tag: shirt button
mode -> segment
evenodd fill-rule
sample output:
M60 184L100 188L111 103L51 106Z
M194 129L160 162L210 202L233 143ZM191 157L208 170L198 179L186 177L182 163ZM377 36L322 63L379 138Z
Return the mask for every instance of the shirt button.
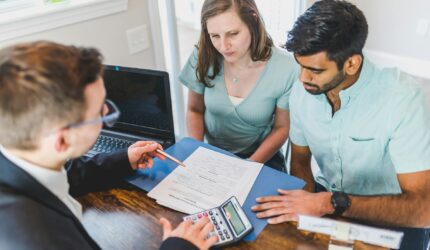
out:
M333 184L330 186L334 189L337 187L335 186L337 185Z

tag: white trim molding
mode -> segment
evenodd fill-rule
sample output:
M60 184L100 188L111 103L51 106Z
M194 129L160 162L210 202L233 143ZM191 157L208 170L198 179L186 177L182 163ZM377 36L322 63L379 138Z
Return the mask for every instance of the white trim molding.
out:
M380 51L364 49L364 53L371 61L377 65L385 67L396 67L407 73L421 78L430 79L430 60L426 60L409 57L392 54Z
M19 10L0 13L0 42L35 33L88 20L109 15L127 10L128 4L128 0L73 0L58 4L44 5L44 4L23 8Z
M158 6L159 14L158 18L161 26L161 34L163 39L161 44L164 49L164 56L166 69L169 73L171 90L174 92L172 98L175 126L175 130L176 138L179 139L186 135L185 118L184 93L183 92L182 85L178 83L178 78L180 71L179 49L175 5L175 0L166 0L164 1L160 1ZM154 14L151 18L157 18Z
M161 24L159 4L158 1L149 0L148 3L150 28L152 36L152 44L158 45L160 46L153 46L155 61L156 69L166 71L166 65L164 48L163 43L162 26Z

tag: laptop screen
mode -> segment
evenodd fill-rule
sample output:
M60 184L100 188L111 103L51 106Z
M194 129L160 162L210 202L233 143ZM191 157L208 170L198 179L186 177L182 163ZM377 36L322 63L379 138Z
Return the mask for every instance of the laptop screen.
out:
M169 139L174 137L174 133L169 78L166 72L106 65L104 73L104 81L108 99L112 100L118 107L121 112L119 119L113 127L104 129L128 133L135 135L156 137Z

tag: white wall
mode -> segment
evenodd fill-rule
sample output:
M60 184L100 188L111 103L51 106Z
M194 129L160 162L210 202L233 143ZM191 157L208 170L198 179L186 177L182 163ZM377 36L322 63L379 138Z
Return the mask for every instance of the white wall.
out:
M350 0L362 10L366 17L369 25L369 35L365 47L368 57L376 63L385 66L396 66L413 75L423 78L430 79L430 11L430 1L422 0L411 0L407 1L401 0L380 0L376 1L360 0ZM426 34L417 34L418 25L421 20L425 20L429 21Z
M427 80L424 80L430 84L430 9L430 1L426 0L411 0L407 1L401 0L348 0L361 9L366 17L369 27L369 35L365 47L365 53L372 61L381 66L391 67L395 66L411 74ZM417 34L417 28L419 21L424 19L429 21L427 33L424 35ZM307 0L307 7L311 6L316 0Z
M152 43L150 48L144 51L131 55L129 54L126 35L126 30L138 26L146 24L150 32L149 16L147 2L152 0L129 0L128 10L123 12L75 24L54 29L10 40L0 43L0 47L18 42L40 40L50 40L62 43L85 46L92 46L100 49L105 57L105 63L125 66L146 68L155 69L156 67ZM149 37L151 40L151 33Z
M388 53L430 61L430 24L426 35L421 35L417 34L417 27L421 19L427 19L430 23L430 1L426 0L379 0L375 1L363 0L354 0L353 2L363 11L369 24L369 37L366 45L368 49L382 51Z

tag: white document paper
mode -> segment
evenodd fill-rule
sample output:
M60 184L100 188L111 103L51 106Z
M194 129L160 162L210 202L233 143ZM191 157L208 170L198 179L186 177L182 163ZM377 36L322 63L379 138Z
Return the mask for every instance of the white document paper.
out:
M199 147L184 161L185 167L178 167L149 192L148 196L157 200L159 204L188 214L192 214L221 205L225 201L232 196L235 195L242 206L245 200L264 164L249 161L219 153L203 147Z
M333 236L337 236L340 234L344 234L347 236L347 240L356 240L393 249L397 249L400 248L401 241L403 236L403 232L399 232L383 229L366 226L350 223L337 221L332 219L312 217L312 216L299 215L298 229L310 231L329 235ZM339 229L347 230L347 232L339 232Z

